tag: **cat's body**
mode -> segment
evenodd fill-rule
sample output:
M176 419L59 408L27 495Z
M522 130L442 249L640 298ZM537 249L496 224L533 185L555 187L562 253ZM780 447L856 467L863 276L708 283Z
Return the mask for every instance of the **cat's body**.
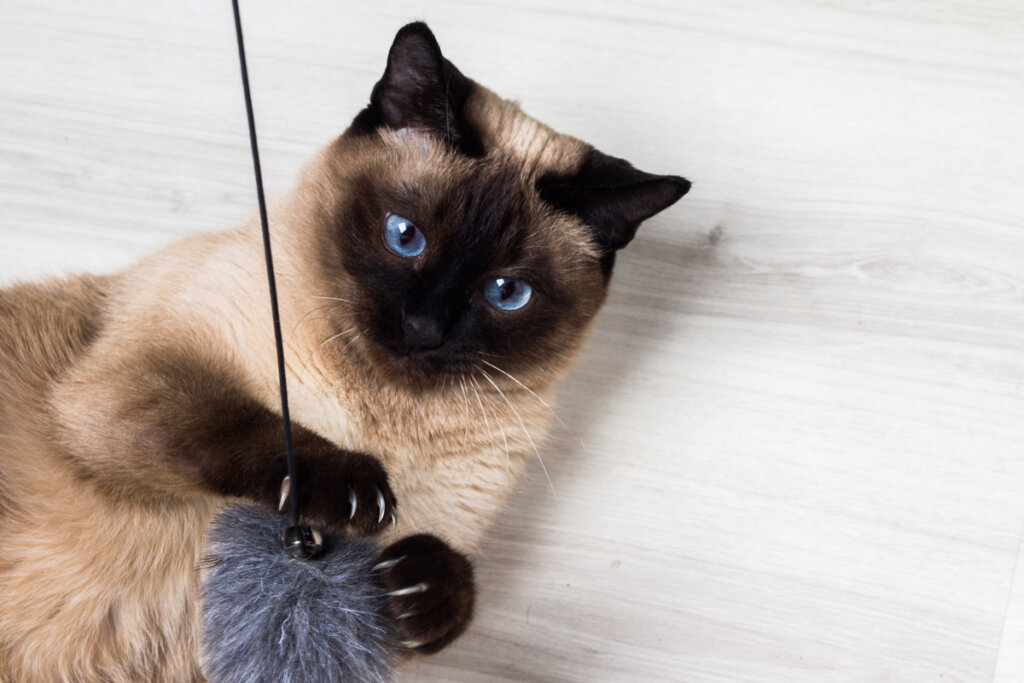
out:
M269 316L260 269L260 246L249 225L229 238L200 236L170 247L124 275L20 286L4 292L0 322L5 370L21 367L27 371L2 375L3 495L0 534L5 540L0 567L0 629L5 647L0 657L13 681L44 681L49 670L66 672L53 680L103 680L97 673L124 663L134 641L143 647L139 663L123 680L191 680L194 646L157 651L156 642L193 643L196 616L197 562L206 525L219 500L201 494L176 499L161 495L158 506L123 494L113 498L96 492L96 482L75 476L55 436L46 397L56 389L56 417L86 440L97 431L119 439L115 415L84 412L78 407L95 399L115 406L117 394L139 395L137 386L92 378L113 372L107 362L124 363L149 354L153 338L175 338L177 350L198 365L230 368L268 408L277 400ZM292 419L323 434L342 447L380 456L401 507L397 536L428 530L469 553L532 455L524 428L539 440L549 416L539 401L508 380L502 384L504 393L525 424L521 427L509 406L487 382L425 396L359 384L357 371L349 379L326 375L316 344L297 345L304 334L291 334L289 351ZM310 297L300 309L288 295L282 298L285 330L317 325L315 311L301 324L298 319L326 303ZM143 322L147 334L106 320L138 320L142 310L161 320ZM71 377L86 374L81 398L62 392ZM216 261L216 274L202 268ZM288 259L278 257L282 274ZM327 333L307 339L324 341Z
M460 553L471 553L548 429L551 384L566 370L604 296L614 250L629 240L638 222L679 198L686 188L675 177L632 177L632 188L659 179L658 196L595 236L594 226L607 218L588 213L586 192L566 191L567 182L607 176L590 146L550 130L447 66L444 112L419 97L413 110L402 99L410 86L399 67L411 61L419 74L432 58L430 32L418 24L401 32L368 111L306 167L293 193L270 209L293 416L308 489L304 509L313 522L368 533L381 531L372 502L375 487L399 504L397 528L386 531L385 542L422 532L434 533ZM251 223L234 231L195 235L162 250L120 274L20 285L0 291L0 472L0 681L199 681L196 598L204 533L211 515L226 501L241 498L274 505L281 476L277 379L259 229ZM446 249L446 272L458 272L451 253L469 254L466 274L491 256L504 262L466 277L466 283L436 285L428 257L407 263L380 248L380 211L415 214L433 249ZM487 309L469 281L507 266L516 277L533 278L537 300L519 314ZM411 647L434 651L466 627L472 596L461 595L435 607L433 621L409 620ZM429 316L446 318L435 335L410 303L432 287L445 290ZM390 288L404 292L397 318L385 319L381 297ZM511 325L535 326L516 348L501 347ZM461 230L472 224L494 229L476 248ZM347 486L359 491L359 515L349 522ZM397 324L405 351L395 352L386 331Z

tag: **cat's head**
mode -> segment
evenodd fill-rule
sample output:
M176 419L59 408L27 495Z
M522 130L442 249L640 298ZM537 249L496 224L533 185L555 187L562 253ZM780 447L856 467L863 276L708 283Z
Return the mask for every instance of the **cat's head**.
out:
M544 382L560 373L575 354L604 299L616 252L630 242L641 222L675 203L691 186L683 177L647 174L576 139L556 133L465 76L443 57L435 38L424 23L402 27L392 45L384 75L373 89L369 104L311 168L304 183L306 197L315 197L312 225L319 295L343 300L329 310L330 331L340 335L336 346L362 357L380 377L409 386L435 385L454 376L482 371L496 377L507 373L526 383Z

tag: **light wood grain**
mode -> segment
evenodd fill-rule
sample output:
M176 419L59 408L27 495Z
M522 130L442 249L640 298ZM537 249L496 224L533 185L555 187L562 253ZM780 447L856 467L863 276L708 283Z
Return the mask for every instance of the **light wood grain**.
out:
M485 543L479 560L480 610L473 629L449 651L410 666L407 681L1024 681L1024 562L1018 561L1024 517L1024 7L1018 0L858 3L806 0L703 2L688 0L524 2L259 2L242 2L268 189L282 192L303 160L364 104L397 26L418 17L431 23L447 55L467 73L550 124L650 170L686 174L695 188L678 207L650 222L619 262L611 299L579 364L562 387L560 414L567 426L541 449L556 492L535 466ZM254 199L228 2L151 3L2 0L0 32L0 272L3 281L69 270L111 270L186 232L233 225L254 211Z

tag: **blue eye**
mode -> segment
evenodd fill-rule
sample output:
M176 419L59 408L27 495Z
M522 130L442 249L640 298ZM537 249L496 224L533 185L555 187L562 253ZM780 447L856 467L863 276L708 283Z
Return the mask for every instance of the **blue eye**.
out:
M413 223L402 217L388 213L385 219L383 229L383 237L386 244L391 251L400 256L407 258L412 258L418 256L424 251L426 244L425 238L421 232Z
M500 310L507 311L512 311L520 309L528 303L532 295L532 290L531 286L521 281L509 278L498 277L488 280L483 287L483 294L489 303Z

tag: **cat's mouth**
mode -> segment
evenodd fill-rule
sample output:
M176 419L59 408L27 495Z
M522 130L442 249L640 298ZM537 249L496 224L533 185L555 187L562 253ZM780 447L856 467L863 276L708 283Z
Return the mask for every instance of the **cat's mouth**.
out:
M470 364L460 354L445 346L432 349L410 350L371 340L368 345L372 363L377 369L395 380L420 385L424 383L431 384L441 382L450 377L471 372Z
M428 351L391 352L391 364L402 371L425 373L444 373L450 364L435 350L426 350Z

